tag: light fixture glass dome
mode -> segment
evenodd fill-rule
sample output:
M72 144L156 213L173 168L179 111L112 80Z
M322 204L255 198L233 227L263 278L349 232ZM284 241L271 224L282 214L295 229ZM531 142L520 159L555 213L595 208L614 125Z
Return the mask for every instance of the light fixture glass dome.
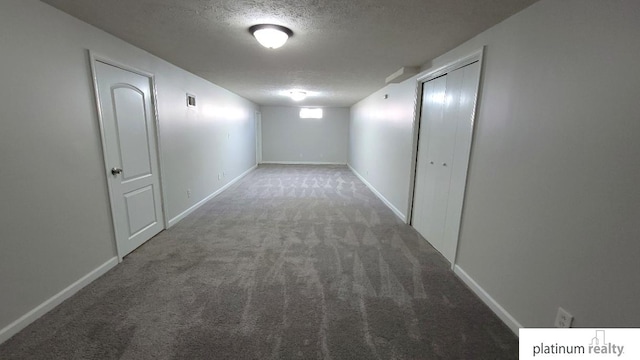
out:
M292 100L297 101L301 101L305 99L307 95L306 92L300 91L291 91L289 95Z
M273 49L277 49L285 44L289 37L293 35L293 32L289 29L283 26L268 24L261 24L259 25L255 25L249 28L249 30L260 44L267 48Z

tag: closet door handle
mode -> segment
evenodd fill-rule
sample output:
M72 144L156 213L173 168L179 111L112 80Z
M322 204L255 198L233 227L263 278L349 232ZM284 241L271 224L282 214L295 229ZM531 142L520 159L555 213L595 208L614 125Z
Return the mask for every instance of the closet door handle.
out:
M447 163L443 163L442 166L447 166Z
M430 165L431 163L433 166L434 162L435 161L430 161Z

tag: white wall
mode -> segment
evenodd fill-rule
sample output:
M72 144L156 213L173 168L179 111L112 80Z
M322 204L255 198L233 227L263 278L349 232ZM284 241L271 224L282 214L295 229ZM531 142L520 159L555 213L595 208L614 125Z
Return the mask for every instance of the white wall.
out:
M160 128L164 164L163 171L166 181L169 218L175 221L181 213L219 189L251 168L256 164L255 112L259 106L224 89L166 63L164 67L157 70ZM197 108L187 108L185 104L185 92L197 95ZM191 189L192 193L191 199L187 197L187 189ZM222 177L218 180L219 173Z
M301 119L299 115L300 107L261 106L260 110L262 114L262 138L263 162L320 163L332 163L345 164L347 160L347 151L349 120L349 108L323 108L323 119Z
M414 77L402 83L389 85L369 96L352 107L349 135L349 164L355 172L365 179L384 199L401 218L405 218L408 207L410 161L412 150L412 127L416 89ZM387 100L383 97L388 94Z
M86 48L119 62L156 74L164 183L169 219L173 219L255 165L255 134L253 118L256 105L38 1L32 0L5 0L0 3L0 327L0 342L18 326L7 326L93 270L113 259L115 251L98 123ZM185 92L197 94L198 110L186 110ZM218 182L217 173L225 171L226 177ZM193 196L187 199L186 188L192 189Z
M528 327L552 326L558 305L575 315L574 325L580 327L636 327L640 325L640 285L640 240L640 168L638 164L640 124L640 72L636 70L640 47L637 36L640 32L640 2L620 0L542 0L428 64L424 68L437 68L486 45L485 60L457 262L460 268L521 324ZM410 142L411 116L402 117L401 134L384 134L388 122L376 121L375 113L395 111L391 102L385 105L378 92L353 107L350 162L363 175L388 143L401 137ZM391 171L372 172L369 168L368 180L401 209L403 204L389 188L407 185L410 174L405 171L395 180ZM409 168L408 150L386 161L397 163L398 172ZM412 93L406 90L404 103L410 106ZM372 133L380 138L371 142Z

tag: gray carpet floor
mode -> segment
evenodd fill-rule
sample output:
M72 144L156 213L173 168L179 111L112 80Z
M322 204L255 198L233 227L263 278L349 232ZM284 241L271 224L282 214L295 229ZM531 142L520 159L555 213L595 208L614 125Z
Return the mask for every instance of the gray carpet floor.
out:
M410 227L399 220L346 166L295 166L263 165L170 229L161 233L126 257L122 263L0 346L0 359L514 359L518 356L518 338L453 274L444 258Z

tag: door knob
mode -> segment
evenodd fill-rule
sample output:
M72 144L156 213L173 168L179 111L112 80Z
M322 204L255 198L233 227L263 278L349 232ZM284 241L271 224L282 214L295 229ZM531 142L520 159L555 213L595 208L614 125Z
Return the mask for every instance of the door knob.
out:
M115 167L111 169L111 171L112 175L116 175L121 174L123 170L120 168L115 168Z
M435 161L430 161L430 165L431 163L433 166L434 162Z

